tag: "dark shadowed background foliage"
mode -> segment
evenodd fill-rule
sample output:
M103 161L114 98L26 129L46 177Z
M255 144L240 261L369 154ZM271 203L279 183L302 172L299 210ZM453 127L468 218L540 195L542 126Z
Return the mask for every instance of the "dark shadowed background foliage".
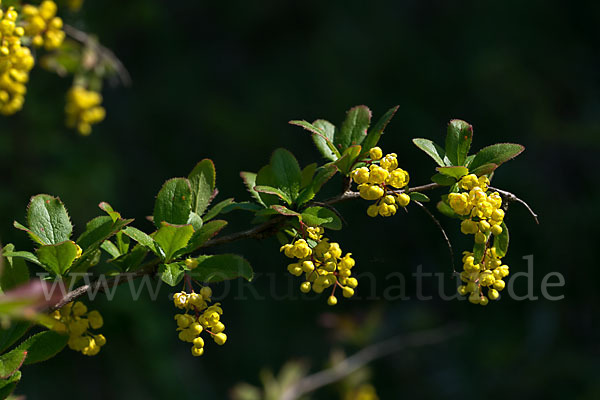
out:
M200 158L215 160L220 198L248 199L238 174L240 170L257 171L277 146L292 150L303 165L320 159L307 134L287 120L324 118L339 124L350 106L367 104L377 117L397 103L401 107L380 143L385 151L398 152L401 166L410 171L412 184L427 183L435 165L409 141L414 137L427 137L442 142L448 120L461 117L475 126L474 149L502 141L523 143L527 151L498 170L493 183L526 199L540 215L540 227L519 205L513 205L507 217L512 239L507 261L513 274L526 269L525 255L534 254L534 294L539 296L542 277L553 270L565 275L566 287L550 289L551 295L565 294L564 301L516 301L506 297L484 308L461 301L442 301L437 294L438 279L426 278L422 292L434 296L431 301L370 299L369 278L360 284L356 299L342 301L335 309L327 308L325 298L303 301L275 239L238 243L212 250L244 253L258 274L253 286L234 281L222 302L229 341L222 348L208 342L205 357L192 358L188 345L177 340L168 288L163 286L158 302L132 301L125 286L110 303L102 296L92 305L105 315L108 345L93 359L68 350L48 362L26 368L17 392L31 399L65 398L112 399L224 399L237 381L259 384L259 370L265 366L278 370L288 359L305 358L314 372L325 367L331 348L342 347L350 354L366 344L401 333L458 322L466 324L466 333L440 345L401 352L372 364L373 382L381 398L448 399L481 395L491 398L600 399L596 271L598 263L591 240L597 221L600 94L599 3L592 1L421 1L207 1L87 0L83 9L85 23L78 26L94 33L123 60L133 78L132 88L104 88L107 117L87 139L63 128L64 94L70 83L39 69L32 73L25 109L14 117L0 119L0 238L24 250L30 245L24 234L11 228L13 219L22 219L29 196L42 192L62 197L80 233L85 221L99 214L96 204L107 200L126 217L134 217L136 226L149 231L154 196L167 178L186 175ZM406 295L414 298L418 288L412 274L420 264L426 272L445 272L445 292L452 293L448 253L439 231L422 211L414 206L392 218L374 222L365 215L366 201L340 205L348 223L344 230L330 235L357 258L357 271L374 273L377 295L396 281L385 276L400 271L406 278ZM368 326L363 317L374 310L382 314L367 340L343 340ZM440 217L455 243L457 255L467 244L455 222ZM322 324L324 312L333 312L349 332L344 335ZM248 224L248 216L230 213L229 233ZM336 398L335 390L329 387L315 394L318 399ZM517 293L528 290L525 278L519 279ZM229 288L214 287L217 294Z

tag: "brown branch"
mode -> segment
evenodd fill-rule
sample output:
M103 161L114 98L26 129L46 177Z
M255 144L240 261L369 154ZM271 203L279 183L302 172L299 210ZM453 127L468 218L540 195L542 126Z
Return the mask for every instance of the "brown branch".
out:
M280 400L295 400L322 387L329 385L342 379L371 362L380 358L387 356L404 349L442 343L452 337L461 333L465 328L457 325L450 325L445 327L422 331L396 336L381 342L371 345L348 357L334 366L330 368L305 377L286 389Z
M439 220L435 217L431 211L420 202L415 200L412 201L426 212L440 230L445 240L450 254L451 264L452 269L455 274L456 272L454 261L454 253L452 245L450 240L446 232L442 226Z
M539 225L539 221L538 216L526 202L515 195L513 193L496 188L492 187L488 187L488 189L494 191L498 192L503 199L508 203L515 202L522 204L528 211L532 216L537 224Z

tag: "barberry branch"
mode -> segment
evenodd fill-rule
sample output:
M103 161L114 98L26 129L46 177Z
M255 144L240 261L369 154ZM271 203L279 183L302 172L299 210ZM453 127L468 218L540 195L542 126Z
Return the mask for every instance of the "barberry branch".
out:
M444 327L395 336L391 338L369 346L361 350L330 368L305 377L286 389L280 400L295 400L322 387L329 385L342 379L371 362L405 349L410 348L439 344L463 332L465 327L458 325L449 325Z
M359 198L360 196L359 192L357 192L350 190L348 190L343 193L337 196L330 198L322 203L326 205L332 205L344 201L352 199ZM436 183L424 184L426 185L417 186L400 190L390 191L390 193L400 194L401 193L419 192L431 190L436 189L443 186Z
M532 216L537 224L539 225L538 215L534 212L527 202L526 202L517 196L510 192L506 191L493 187L489 187L490 190L498 192L503 199L506 200L506 203L515 202L522 204L528 211Z
M424 206L421 202L417 201L412 201L416 204L427 213L432 220L437 226L440 230L445 240L450 254L451 264L452 269L455 274L456 272L454 261L454 253L452 245L448 236L446 232L439 221L428 208Z

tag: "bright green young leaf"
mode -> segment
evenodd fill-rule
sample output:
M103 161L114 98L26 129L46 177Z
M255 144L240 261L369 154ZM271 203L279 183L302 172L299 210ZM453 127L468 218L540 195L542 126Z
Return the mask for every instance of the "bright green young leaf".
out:
M362 150L359 159L362 159L365 154L372 148L376 146L380 139L386 127L393 117L398 110L399 106L395 106L388 110L377 122L369 131L367 135L362 144Z
M291 152L285 149L280 148L275 150L271 158L271 166L273 175L275 179L276 185L275 187L287 194L289 199L293 202L297 198L301 184L301 171L298 162Z
M452 165L459 166L464 165L470 148L473 134L473 129L471 125L464 121L456 119L450 121L448 125L445 146L446 155L452 164Z
M440 174L454 178L458 180L469 173L469 171L466 167L460 166L451 166L447 167L437 167L436 169Z
M21 372L19 371L14 372L9 378L0 380L0 399L6 399L11 395L21 378Z
M305 121L293 120L295 121L289 121L290 124L299 126L312 133L313 140L317 148L325 158L334 161L341 156L333 143L335 135L335 126L327 121L323 120L319 120L315 121L316 126Z
M0 271L0 287L1 291L6 291L26 282L29 280L29 270L22 258L18 257L7 256L6 254L11 254L14 250L14 244L7 244L2 250L2 256L6 257L3 270ZM33 254L29 253L34 257Z
M428 139L420 138L416 138L412 140L416 146L428 155L441 167L448 166L450 165L446 157L445 150L440 146L436 144L432 141Z
M27 209L27 218L29 229L46 244L55 244L69 240L72 232L72 225L66 209L60 199L43 194L32 197Z
M187 246L188 243L194 232L192 225L173 225L163 222L161 227L154 235L154 239L165 252L165 260L170 261L175 253L179 250Z
M317 163L311 163L303 169L302 168L301 177L301 189L305 188L307 186L311 183L317 168Z
M123 233L143 246L152 251L157 255L161 255L161 251L160 246L156 243L152 237L134 227L126 227L123 231Z
M457 214L454 211L448 204L443 201L441 201L437 203L437 208L439 212L451 218L461 219L461 217Z
M102 243L133 221L132 219L125 220L123 219L114 220L109 216L100 216L93 219L86 224L86 229L77 240L77 244L84 250L84 255L86 255L90 252L97 249Z
M337 214L333 211L324 207L317 206L313 207L310 207L303 211L302 216L302 221L306 224L310 226L322 226L322 227L334 230L340 230L342 227L342 222Z
M341 158L336 161L335 164L343 175L347 176L350 172L354 163L357 159L361 152L361 145L354 145L347 148L344 152Z
M509 232L506 225L503 221L501 225L502 229L501 234L494 237L494 246L496 249L496 253L498 257L502 258L507 254L509 243Z
M110 216L114 223L115 222L122 217L121 216L119 212L114 211L112 207L109 203L105 202L101 202L98 206Z
M194 278L202 282L210 283L239 278L241 277L249 281L253 279L253 271L248 261L238 255L232 254L221 254L217 255L204 255L197 258L199 264L191 273Z
M336 134L334 138L334 144L342 153L351 146L356 145L361 145L367 135L367 131L369 127L371 119L371 112L368 107L362 105L351 108L348 112L345 120L342 125L340 130Z
M436 183L443 186L450 186L456 183L456 179L450 176L444 175L440 173L437 173L431 177L432 182Z
M241 171L240 175L248 191L255 200L264 207L266 207L259 193L254 190L254 188L256 185L257 174L256 173Z
M324 184L335 175L338 170L337 166L331 163L318 168L313 179L309 185L301 191L298 197L297 202L298 205L301 205L311 200L319 191Z
M285 201L288 205L292 205L292 200L287 193L284 192L277 188L268 186L255 186L254 189L257 192L276 196ZM266 200L265 203L267 203Z
M22 365L27 355L27 352L18 348L11 351L0 356L0 379L6 379L15 373Z
M234 203L234 199L233 198L229 198L218 203L211 207L205 215L203 219L205 220L203 221L208 221L212 219L218 215L228 206Z
M411 199L411 200L421 202L429 202L430 200L430 198L424 194L419 192L409 192L408 194Z
M202 217L195 212L191 211L188 219L187 224L191 224L194 229L195 230L199 230L202 226L204 222Z
M69 240L64 242L56 244L42 246L37 249L37 256L39 260L47 270L61 276L67 272L73 263L73 262L78 256L78 251L79 249L75 242Z
M53 357L66 346L68 339L68 335L63 335L53 331L43 331L30 337L16 348L23 351L27 351L27 357L24 364L28 365L48 360Z
M507 143L498 143L484 148L479 151L471 163L470 169L474 170L486 164L495 164L499 166L503 163L514 158L524 151L525 147L519 144Z
M29 321L11 321L9 327L4 328L0 330L0 353L4 352L8 348L13 345L16 341L22 337L33 324Z
M101 245L100 248L107 252L111 257L115 259L122 255L118 248L114 243L109 240L105 240Z
M188 180L184 178L174 178L165 182L158 194L156 199L154 211L154 222L157 227L160 227L163 221L171 224L182 225L187 223L192 206L192 189Z
M190 239L188 244L183 254L189 253L194 251L202 246L203 244L216 235L227 225L227 221L221 220L211 220L202 226L200 230L195 232Z
M473 169L471 172L472 173L478 176L487 175L491 173L497 169L498 165L493 163L487 163L489 164L485 164Z
M158 273L162 281L166 283L171 286L175 286L179 284L185 275L185 271L183 267L180 263L172 263L170 264L161 264L159 267Z
M191 203L191 210L201 216L209 204L215 188L216 180L216 170L213 162L209 159L204 159L197 164L188 177L191 187L192 194Z

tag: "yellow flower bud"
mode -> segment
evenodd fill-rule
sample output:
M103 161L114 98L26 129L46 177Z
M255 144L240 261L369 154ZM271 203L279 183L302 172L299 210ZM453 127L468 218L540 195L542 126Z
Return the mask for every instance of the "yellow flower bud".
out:
M337 304L337 298L333 295L329 297L327 301L328 305L333 306Z
M374 147L369 150L369 154L370 158L374 161L380 160L381 159L383 155L382 150L380 147Z

